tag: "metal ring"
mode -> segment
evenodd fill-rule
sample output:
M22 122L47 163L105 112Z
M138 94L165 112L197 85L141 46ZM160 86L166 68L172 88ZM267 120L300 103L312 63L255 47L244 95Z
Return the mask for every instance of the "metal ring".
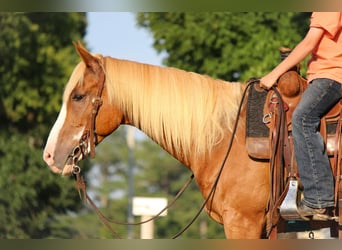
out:
M79 157L75 156L72 158L72 162L75 166L78 161L78 158Z
M264 115L262 120L264 124L267 124L271 122L272 115L271 111L270 113Z
M279 104L279 98L276 96L272 96L270 100L270 103L273 104Z
M101 106L102 104L102 99L99 97L94 97L92 100L92 104L95 105Z
M73 150L73 151L71 156L76 156L80 154L81 152L81 147L80 146L76 146Z
M308 237L309 235L309 239L315 239L315 236L313 231L310 231Z
M72 173L75 174L79 174L81 172L81 168L79 166L75 165L74 164Z

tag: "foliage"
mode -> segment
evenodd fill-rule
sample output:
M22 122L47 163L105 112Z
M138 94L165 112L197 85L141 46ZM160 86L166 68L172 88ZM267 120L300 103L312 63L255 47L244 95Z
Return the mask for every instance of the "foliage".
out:
M42 160L42 151L48 132L57 116L61 102L63 88L74 66L79 59L73 49L71 41L81 39L85 32L86 22L84 13L0 13L0 115L1 119L0 142L0 187L2 191L0 195L0 238L41 238L51 236L52 225L56 223L55 214L64 214L69 210L77 210L80 206L78 195L70 178L63 178L53 175Z
M76 209L78 205L78 197L71 190L75 189L70 185L70 178L60 178L56 181L56 176L52 175L50 170L42 164L41 155L41 151L35 148L25 135L17 134L7 136L2 134L0 138L0 164L1 168L0 183L0 188L2 191L0 197L0 212L3 216L0 217L0 238L41 238L50 235L50 228L52 223L56 223L54 216L55 213L65 213L69 209Z
M154 38L154 47L160 52L168 52L163 64L212 76L230 81L239 81L248 79L252 77L260 77L274 67L279 61L278 47L288 47L293 48L301 39L304 35L308 26L308 13L264 12L229 13L225 12L183 13L140 13L137 18L139 25L150 30Z
M71 43L72 41L81 39L85 31L85 17L81 14L41 13L18 14L8 13L1 13L0 18L0 78L4 86L0 89L1 103L0 115L6 120L1 124L7 129L11 128L11 132L25 132L39 128L39 132L47 133L48 125L53 123L61 103L61 94L69 76L75 64L79 60Z

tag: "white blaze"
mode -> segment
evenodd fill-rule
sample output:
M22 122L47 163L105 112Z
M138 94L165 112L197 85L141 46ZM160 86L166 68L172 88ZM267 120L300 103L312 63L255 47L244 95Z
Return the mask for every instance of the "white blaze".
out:
M44 152L48 150L50 154L53 154L57 141L58 137L62 127L63 127L66 117L67 110L66 109L66 105L63 103L61 110L55 123L51 131L50 132Z

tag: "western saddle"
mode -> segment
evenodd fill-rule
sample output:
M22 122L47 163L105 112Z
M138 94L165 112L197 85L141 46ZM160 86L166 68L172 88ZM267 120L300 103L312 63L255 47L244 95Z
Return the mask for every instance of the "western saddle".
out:
M307 81L299 74L300 66L297 65L285 73L279 78L275 89L270 90L266 94L256 83L252 88L257 92L264 94L262 126L267 126L268 136L260 136L256 135L250 136L248 132L246 134L246 144L249 155L254 159L259 160L267 160L270 162L271 180L270 187L271 191L268 212L268 219L266 229L269 235L273 235L277 231L277 227L280 219L287 221L308 220L299 215L297 207L297 202L301 195L301 186L295 158L293 153L292 130L291 120L293 112L300 100L302 94L305 90L307 86ZM342 218L338 216L342 211L342 181L341 164L342 150L340 146L341 142L341 134L342 102L341 100L321 119L320 130L326 144L327 151L331 164L333 174L335 178L335 206L333 220L339 230L339 238L342 238ZM281 58L284 59L292 50L285 48L280 49Z

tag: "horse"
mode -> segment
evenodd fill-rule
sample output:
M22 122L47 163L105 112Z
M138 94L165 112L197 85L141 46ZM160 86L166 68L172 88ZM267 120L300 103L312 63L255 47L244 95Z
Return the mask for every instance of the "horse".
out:
M94 147L121 125L131 125L142 131L156 143L190 169L194 175L200 191L204 199L208 197L221 168L222 163L224 163L214 194L206 204L205 210L212 219L219 223L223 224L226 237L230 239L259 239L264 234L268 213L267 208L270 190L269 162L257 161L249 156L245 146L246 110L243 105L239 115L240 123L233 135L233 129L242 96L247 83L230 82L175 68L150 65L91 53L79 43L74 43L75 48L82 61L74 69L64 90L62 106L56 121L51 130L43 154L43 159L54 173L65 175L72 174L72 163L84 159L86 155L93 154ZM224 159L230 140L234 140L229 156Z

